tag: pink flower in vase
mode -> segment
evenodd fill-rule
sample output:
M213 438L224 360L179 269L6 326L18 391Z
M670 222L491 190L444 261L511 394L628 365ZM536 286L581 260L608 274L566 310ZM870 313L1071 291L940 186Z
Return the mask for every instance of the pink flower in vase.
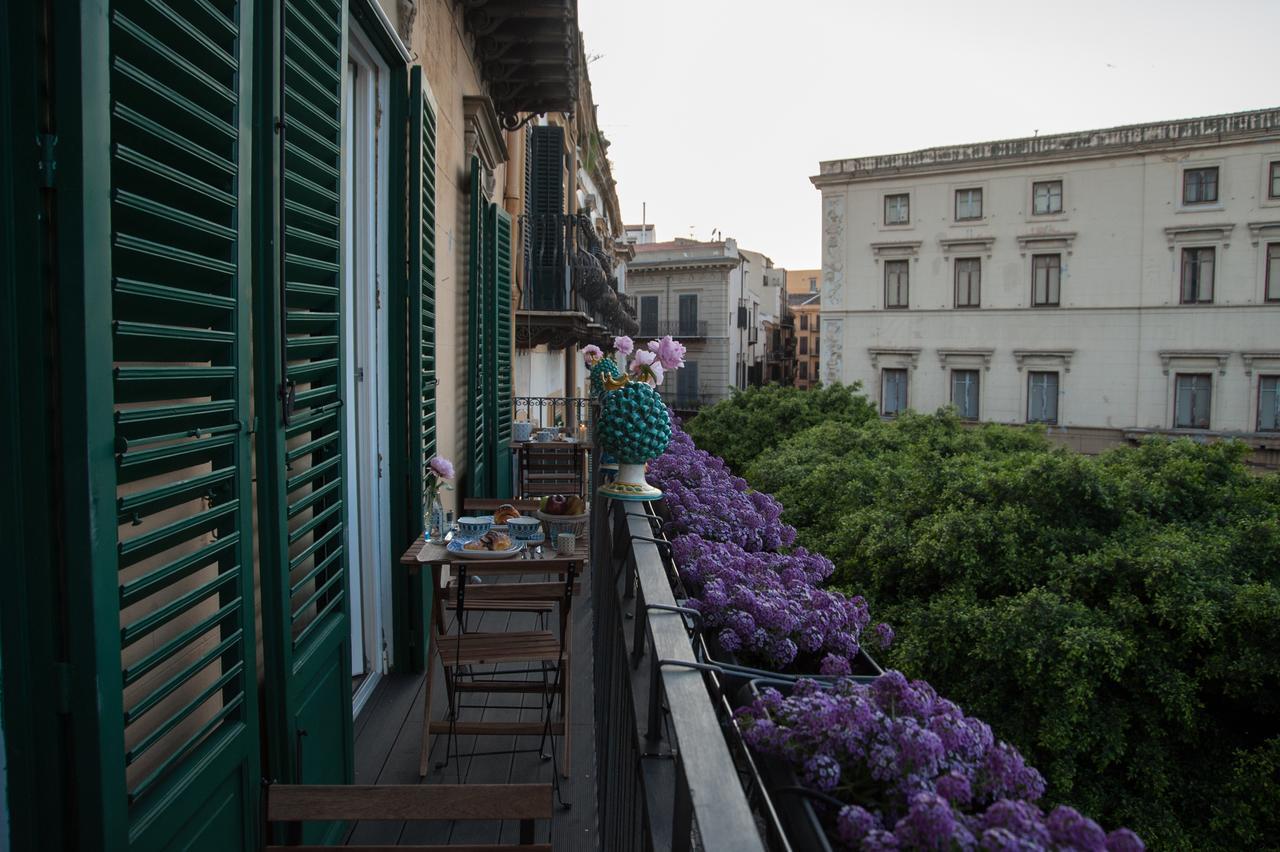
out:
M629 356L635 349L634 341L628 336L619 336L614 338L613 344L616 351L624 357Z
M582 352L585 364L588 368L593 367L603 359L603 351L593 343L583 348Z
M679 342L674 340L669 334L660 339L650 341L647 345L648 349L656 354L658 361L665 370L672 370L680 368L685 365L684 357L686 353L686 347Z
M451 461L444 457L440 456L435 456L430 460L429 465L430 471L441 480L452 480L455 475L455 470Z
M661 384L664 376L664 368L658 361L658 357L654 352L646 350L638 350L629 365L629 371L635 379L645 381L655 387Z

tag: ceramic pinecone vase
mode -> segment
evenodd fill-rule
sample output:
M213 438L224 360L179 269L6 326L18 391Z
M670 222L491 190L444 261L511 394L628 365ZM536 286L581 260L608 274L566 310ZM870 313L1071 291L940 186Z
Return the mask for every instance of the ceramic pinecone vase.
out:
M589 375L589 384L592 395L597 401L601 402L606 391L604 383L605 379L618 379L622 374L616 362L611 358L605 357L590 368ZM602 450L601 459L601 468L607 475L616 472L619 467L617 458L607 450ZM598 423L596 427L598 437Z
M645 466L648 461L661 455L666 449L671 437L670 415L666 406L654 388L646 383L621 379L622 385L605 391L596 433L603 450L618 459L619 470L615 480L601 487L600 492L605 497L633 501L649 501L661 498L662 492L645 481Z

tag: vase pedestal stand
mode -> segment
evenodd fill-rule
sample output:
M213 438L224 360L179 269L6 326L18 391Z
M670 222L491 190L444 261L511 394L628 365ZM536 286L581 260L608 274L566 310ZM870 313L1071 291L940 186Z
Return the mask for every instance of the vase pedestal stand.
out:
M612 499L641 502L658 500L663 496L663 492L647 483L645 479L645 465L620 463L618 472L613 481L602 486L598 491L601 496Z

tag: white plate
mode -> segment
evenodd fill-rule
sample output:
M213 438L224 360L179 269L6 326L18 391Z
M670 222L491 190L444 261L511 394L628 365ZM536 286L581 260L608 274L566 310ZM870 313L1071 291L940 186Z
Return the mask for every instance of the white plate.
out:
M465 542L459 539L454 539L447 545L447 551L452 555L474 559L500 559L513 556L521 551L525 545L524 542L517 541L513 543L513 547L505 551L473 550L466 550L464 546Z

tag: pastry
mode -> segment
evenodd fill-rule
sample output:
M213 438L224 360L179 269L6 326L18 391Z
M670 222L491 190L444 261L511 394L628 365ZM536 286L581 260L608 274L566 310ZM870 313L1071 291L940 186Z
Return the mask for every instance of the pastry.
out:
M502 533L491 530L481 538L488 539L488 549L495 551L505 551L511 549L512 543L510 537Z
M463 549L469 551L483 551L489 549L482 538L478 538L463 545Z
M515 507L510 504L502 504L494 513L494 524L499 525L507 523L511 519L522 515Z

